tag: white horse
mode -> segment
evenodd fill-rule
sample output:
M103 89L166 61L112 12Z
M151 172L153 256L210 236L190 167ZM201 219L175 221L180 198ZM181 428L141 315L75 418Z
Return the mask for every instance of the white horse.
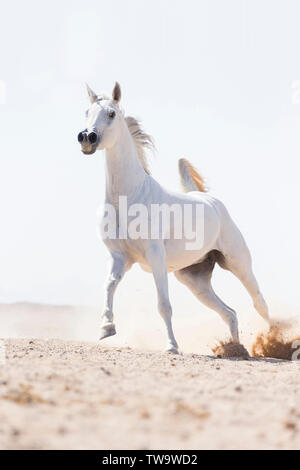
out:
M223 268L231 271L243 284L253 299L254 307L265 320L269 322L268 309L252 270L250 254L243 237L221 202L205 192L203 179L186 159L179 160L179 171L183 187L186 194L172 193L165 189L149 174L145 153L145 149L153 146L151 137L142 130L137 120L131 117L125 117L119 106L121 95L120 85L116 83L111 97L103 94L98 96L87 86L91 105L86 114L86 129L78 134L78 138L83 153L89 155L98 150L105 150L106 162L106 204L112 204L118 214L120 196L126 196L129 206L138 203L150 210L151 205L156 204L178 205L182 207L188 204L195 206L200 203L204 206L203 228L204 232L203 243L199 249L186 249L187 240L184 236L180 239L160 233L159 238L151 237L145 239L112 237L103 239L110 253L110 268L105 290L105 296L100 339L116 334L113 318L113 299L117 286L125 274L134 263L139 263L143 269L152 273L156 284L158 299L158 309L165 323L168 337L167 351L178 352L178 347L172 328L172 309L169 298L168 285L168 272L173 272L178 280L187 286L202 303L219 313L229 327L233 341L239 342L238 322L236 312L225 304L215 293L211 284L212 271L216 262ZM175 227L169 226L169 233L174 234Z

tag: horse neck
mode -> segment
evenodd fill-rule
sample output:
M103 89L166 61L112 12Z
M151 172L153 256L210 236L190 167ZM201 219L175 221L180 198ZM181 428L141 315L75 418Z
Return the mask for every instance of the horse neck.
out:
M129 200L133 200L135 195L145 180L146 174L139 159L135 143L127 127L126 123L122 122L120 132L119 138L116 143L112 148L106 150L106 200L113 204L118 203L119 196L127 196Z

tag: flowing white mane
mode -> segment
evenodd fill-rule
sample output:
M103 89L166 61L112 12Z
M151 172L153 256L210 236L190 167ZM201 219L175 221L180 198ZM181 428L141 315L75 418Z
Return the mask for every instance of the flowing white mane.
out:
M142 129L141 124L138 120L130 116L126 116L125 119L126 123L136 145L137 150L139 158L144 169L147 174L150 174L150 170L149 170L146 152L146 148L147 149L154 152L155 147L154 143L153 138Z
M149 134L145 132L141 125L140 121L135 118L131 116L126 116L125 119L126 123L136 145L138 156L143 167L146 173L149 174L151 173L149 168L147 159L146 150L147 149L153 152L155 149L153 138ZM97 95L97 99L101 101L102 100L107 100L112 99L105 93L101 93Z

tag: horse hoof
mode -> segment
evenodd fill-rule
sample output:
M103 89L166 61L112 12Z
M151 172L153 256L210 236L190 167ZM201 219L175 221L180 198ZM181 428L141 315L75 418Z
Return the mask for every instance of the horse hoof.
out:
M99 340L101 340L108 337L112 336L116 334L116 330L114 325L111 325L107 327L102 327L100 331L100 335Z
M178 349L174 346L171 346L167 347L165 351L168 353L175 354L179 354Z

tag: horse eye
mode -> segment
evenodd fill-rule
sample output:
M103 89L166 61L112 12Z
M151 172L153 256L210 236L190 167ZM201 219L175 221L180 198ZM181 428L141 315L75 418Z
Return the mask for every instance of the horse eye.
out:
M110 111L108 115L110 119L113 119L114 118L116 114L115 111Z

